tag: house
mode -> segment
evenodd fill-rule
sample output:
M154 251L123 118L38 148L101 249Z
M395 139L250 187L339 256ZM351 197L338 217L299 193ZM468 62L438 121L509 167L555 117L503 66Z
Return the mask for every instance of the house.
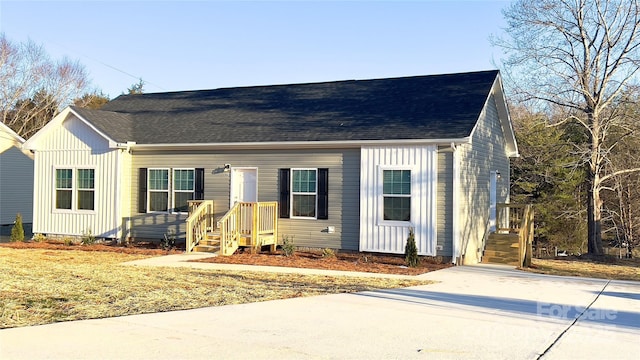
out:
M26 141L3 123L0 121L0 225L13 225L16 217L17 213L21 214L23 219L23 223L32 223L33 195L33 168L34 164L31 152L23 150L21 145Z
M465 73L366 80L231 88L118 96L98 111L69 106L24 145L35 153L34 233L78 235L88 231L105 238L161 239L169 230L185 238L189 199L212 199L217 220L237 202L279 202L278 236L292 236L297 246L402 254L410 228L414 228L419 254L455 259L464 252L468 262L477 262L487 230L494 225L496 203L509 201L509 158L519 155L498 70Z

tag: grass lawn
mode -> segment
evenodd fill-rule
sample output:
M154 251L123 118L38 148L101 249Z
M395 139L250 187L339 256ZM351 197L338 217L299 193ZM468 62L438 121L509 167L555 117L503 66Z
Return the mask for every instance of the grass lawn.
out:
M532 272L553 275L576 276L609 279L618 280L629 280L640 281L640 259L618 260L611 258L606 259L609 262L599 262L581 259L570 258L561 260L532 259L532 267L524 270Z
M8 328L74 320L110 317L126 315L245 303L314 295L363 291L367 290L413 286L428 283L424 281L366 278L337 277L241 272L228 272L173 268L126 266L120 263L150 256L110 252L93 252L70 250L30 249L16 249L0 247L0 272L2 279L0 286L0 328Z

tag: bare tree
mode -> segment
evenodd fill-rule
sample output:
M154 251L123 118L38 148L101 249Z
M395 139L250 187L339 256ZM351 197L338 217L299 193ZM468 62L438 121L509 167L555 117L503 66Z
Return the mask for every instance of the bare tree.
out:
M561 106L565 112L564 122L575 122L584 128L589 137L581 161L587 172L587 189L588 252L595 255L603 254L601 222L602 216L602 202L600 193L604 186L616 176L640 170L636 168L614 169L608 167L607 157L617 142L608 138L613 128L624 127L624 120L616 110L619 99L636 80L640 64L640 0L517 0L503 12L507 22L506 37L492 39L493 43L501 47L507 55L503 65L506 76L512 79L513 90L523 101L533 101L541 109L546 106Z
M59 61L51 60L42 46L38 45L31 41L24 43L13 43L4 34L0 34L0 120L23 137L28 138L45 125L63 107L70 104L76 98L86 90L89 84L87 74L83 66L66 58Z

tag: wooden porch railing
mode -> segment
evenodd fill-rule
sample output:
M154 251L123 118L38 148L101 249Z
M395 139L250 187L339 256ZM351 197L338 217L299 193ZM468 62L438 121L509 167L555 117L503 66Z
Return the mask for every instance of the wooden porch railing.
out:
M532 205L528 204L497 204L496 209L496 232L501 233L517 233L519 238L519 266L523 267L527 267L531 265L532 249L532 245L534 233L534 211Z
M249 238L251 246L255 249L263 245L262 238L269 237L269 244L275 244L277 241L277 226L278 206L278 202L237 202L218 222L218 228L220 232L220 254L225 256L232 255L241 244L241 238Z
M193 249L199 242L207 237L207 233L213 230L214 210L214 204L213 200L196 200L192 201L188 201L189 216L186 220L186 227L187 231L186 236L186 252L188 253L194 250Z

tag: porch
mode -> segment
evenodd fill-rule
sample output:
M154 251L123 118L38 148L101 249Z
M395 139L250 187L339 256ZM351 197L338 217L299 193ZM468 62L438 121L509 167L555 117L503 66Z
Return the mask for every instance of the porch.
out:
M271 251L275 251L278 241L277 221L278 217L278 202L238 202L216 222L214 218L214 200L194 200L189 202L189 213L186 223L186 252L210 252L225 256L231 255L240 247L248 247L253 251L259 250L263 246L270 246Z
M504 203L496 205L496 222L495 231L489 233L484 246L482 259L482 263L500 263L514 265L521 267L527 267L531 265L533 237L534 235L534 211L532 205L528 204L509 204Z

